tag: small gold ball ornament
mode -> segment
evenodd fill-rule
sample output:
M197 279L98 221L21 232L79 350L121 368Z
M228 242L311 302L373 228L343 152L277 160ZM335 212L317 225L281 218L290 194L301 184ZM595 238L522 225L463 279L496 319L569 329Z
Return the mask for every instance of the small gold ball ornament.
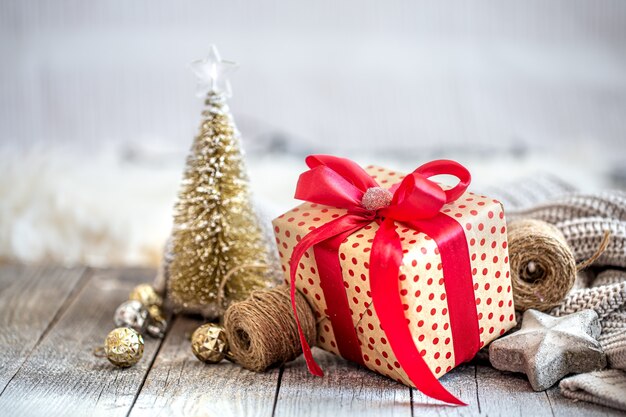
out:
M125 327L121 327L115 329L109 333L105 341L104 351L108 360L115 365L119 367L129 367L135 364L142 358L144 349L144 341L142 335L130 328Z
M147 308L152 306L156 306L161 307L163 303L163 299L150 284L140 284L134 288L131 292L129 296L129 300L136 300L140 302Z
M228 344L225 331L223 327L217 324L211 323L203 325L196 329L192 335L192 350L194 354L200 361L208 363L218 363L224 359L228 353Z

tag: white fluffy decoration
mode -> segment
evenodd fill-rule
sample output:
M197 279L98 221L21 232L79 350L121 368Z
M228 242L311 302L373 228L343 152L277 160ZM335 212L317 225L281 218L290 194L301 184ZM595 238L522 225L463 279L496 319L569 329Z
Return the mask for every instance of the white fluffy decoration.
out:
M65 264L84 264L96 266L123 265L156 265L160 256L160 249L169 231L171 207L181 173L179 168L160 169L124 162L113 151L94 154L53 151L35 151L19 154L3 150L0 160L0 258L24 262L53 262Z

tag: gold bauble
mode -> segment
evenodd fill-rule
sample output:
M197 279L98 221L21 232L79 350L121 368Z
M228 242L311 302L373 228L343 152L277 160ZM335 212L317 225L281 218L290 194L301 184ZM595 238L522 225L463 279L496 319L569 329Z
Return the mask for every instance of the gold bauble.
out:
M140 284L133 289L130 294L129 299L132 300L136 300L140 302L147 308L152 306L156 306L161 307L163 302L162 298L151 285L147 284Z
M217 363L224 359L228 352L228 344L225 331L222 326L212 323L208 323L197 328L192 335L192 350L195 356L201 361L208 363Z
M125 327L121 327L115 329L109 333L105 341L104 351L108 360L115 365L121 367L129 367L135 364L141 359L144 349L144 341L142 335L130 328Z

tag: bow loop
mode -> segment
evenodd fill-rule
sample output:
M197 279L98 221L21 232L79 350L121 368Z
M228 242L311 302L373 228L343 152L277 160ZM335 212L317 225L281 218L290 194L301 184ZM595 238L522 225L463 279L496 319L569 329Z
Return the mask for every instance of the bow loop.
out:
M306 158L306 162L310 169L300 175L296 189L295 198L305 201L361 212L361 202L364 194L369 188L379 186L358 164L350 160L327 155L311 155Z
M362 197L364 193L338 173L327 166L319 165L301 174L298 181L295 196L295 198L309 202L347 209L353 209L359 207Z
M364 192L369 188L378 186L375 180L360 166L353 161L345 158L341 158L329 155L310 155L305 160L310 169L319 166L325 166L334 171L348 182L363 192Z
M420 174L424 177L427 178L438 175L451 175L456 177L459 179L459 183L454 187L445 191L446 199L446 203L452 202L458 199L466 190L470 184L471 180L471 175L467 169L456 161L448 160L435 160L424 164L416 169L414 172Z
M430 218L436 215L441 209L446 202L446 195L443 189L437 184L429 180L419 173L413 172L405 177L395 190L391 205L380 212L383 217L389 217L395 220L402 221L418 220Z

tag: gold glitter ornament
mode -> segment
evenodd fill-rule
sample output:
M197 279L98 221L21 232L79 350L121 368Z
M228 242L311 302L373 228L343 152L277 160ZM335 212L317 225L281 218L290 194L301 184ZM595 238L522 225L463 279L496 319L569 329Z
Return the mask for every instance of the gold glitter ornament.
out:
M213 364L218 363L224 359L228 354L228 344L225 331L222 326L213 323L209 323L203 325L196 329L192 335L191 342L192 350L194 354L200 361Z
M129 300L136 300L140 302L147 308L154 306L161 307L163 302L162 298L151 285L147 284L140 284L134 288L131 292L129 296Z
M175 312L197 313L214 319L221 315L230 302L245 299L251 291L269 286L268 274L249 268L238 268L235 273L228 275L230 271L242 265L257 264L268 264L270 250L250 201L249 186L240 145L239 135L226 101L231 92L226 76L234 67L233 63L221 60L216 49L212 48L209 57L191 64L198 77L201 90L206 96L206 108L202 113L203 118L199 133L192 144L174 211L174 223L164 273L167 277L167 297ZM221 287L225 296L219 297Z
M104 350L107 359L113 364L119 367L129 367L135 364L142 358L144 349L144 341L142 336L133 329L125 327L121 327L115 329L109 333L105 341Z

